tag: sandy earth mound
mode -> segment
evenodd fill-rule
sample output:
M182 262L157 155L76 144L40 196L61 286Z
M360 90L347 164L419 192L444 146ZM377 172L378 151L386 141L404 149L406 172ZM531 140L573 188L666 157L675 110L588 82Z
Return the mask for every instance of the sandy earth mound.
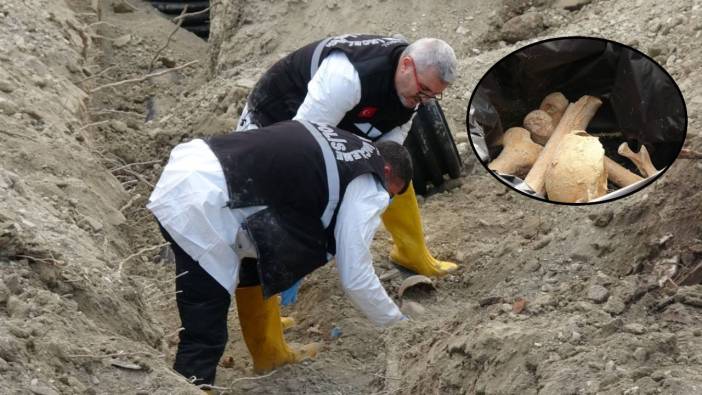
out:
M512 51L540 38L567 35L601 36L635 46L662 64L679 84L689 109L688 147L701 150L702 77L696 72L702 62L702 1L596 1L412 2L390 0L349 5L334 0L243 1L219 2L214 5L210 43L176 27L141 1L30 0L0 3L0 388L2 393L199 393L171 369L179 325L174 298L173 269L163 254L163 242L144 204L172 147L184 140L226 132L233 126L254 81L272 62L304 43L329 34L351 32L400 33L411 39L435 35L453 44L459 60L460 79L441 103L465 161L465 175L455 187L421 200L428 244L437 257L459 262L459 271L436 282L437 292L415 295L411 323L387 330L376 330L354 309L341 292L333 264L318 271L303 284L298 304L287 310L299 323L286 334L291 342L321 341L325 347L317 359L278 370L266 377L251 378L251 364L239 332L235 308L231 313L229 346L216 383L226 393L320 393L645 394L689 394L702 392L702 285L677 285L702 259L702 164L678 159L661 179L637 194L602 206L568 207L539 203L509 191L481 168L467 144L464 113L473 88L492 64ZM374 246L377 272L393 296L402 281L387 258L390 237L383 229Z

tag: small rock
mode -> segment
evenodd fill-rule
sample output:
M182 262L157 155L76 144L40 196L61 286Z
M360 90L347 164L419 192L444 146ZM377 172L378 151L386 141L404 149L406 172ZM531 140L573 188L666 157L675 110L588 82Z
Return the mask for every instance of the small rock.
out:
M664 379L667 375L666 371L660 370L656 370L658 371L653 372L650 377L655 381L660 381Z
M2 279L0 279L0 304L5 303L8 299L10 295L10 291Z
M122 48L128 44L131 40L131 38L132 38L130 34L125 34L114 39L113 41L113 45L117 48Z
M625 325L623 329L627 332L630 333L638 335L644 334L646 331L645 327L641 324L635 323L631 324L629 324Z
M593 224L597 227L605 227L610 223L613 218L613 211L609 210L607 210L603 212L596 215L592 215L588 217L593 221Z
M640 347L636 348L633 354L635 359L640 362L645 362L648 358L648 353L644 348Z
M602 286L598 285L594 285L589 288L588 292L587 297L594 302L599 304L604 302L608 299L609 295L609 291Z
M652 367L648 366L643 366L638 368L637 368L630 372L628 375L631 379L636 380L637 380L643 377L647 377L650 378L649 376L653 373L654 369Z
M6 115L12 115L18 112L19 111L19 107L13 102L7 99L0 97L0 112L1 112Z
M7 305L7 312L11 317L24 318L28 317L30 308L30 306L26 303L17 297L13 295L8 298Z
M403 313L413 319L421 316L426 313L426 309L419 303L414 301L408 300L407 301L403 301L402 305L402 309Z
M541 265L539 262L533 261L528 263L527 263L525 267L525 270L529 272L534 272L538 271L541 267Z
M540 13L530 12L515 17L505 22L501 29L500 36L501 39L508 43L512 43L534 37L544 28L543 19Z
M158 60L160 61L162 65L168 68L172 68L176 66L177 62L173 59L165 56L160 56Z
M47 386L40 383L39 383L37 379L33 379L31 382L30 388L29 388L32 393L38 395L59 395L59 393L53 389Z
M9 363L2 358L0 358L0 373L3 372L7 371L10 367Z
M92 229L96 232L100 232L103 228L103 226L101 222L89 216L85 216L86 221Z
M576 331L573 331L571 335L571 340L576 343L580 341L583 335Z
M8 332L18 338L26 339L26 338L30 337L30 332L15 325L9 323L8 328Z
M113 4L113 11L118 14L123 13L129 13L134 12L134 8L126 2L124 1L119 1Z
M557 0L553 7L561 8L570 11L575 11L580 9L586 5L591 3L593 0Z
M493 305L498 303L502 303L504 300L504 298L500 296L488 296L479 300L479 303L480 307L484 307L489 305Z
M130 130L126 123L118 120L113 120L110 124L113 130L120 133L126 133L130 131Z
M574 261L578 261L584 263L588 263L592 257L588 254L576 252L575 252L570 255L570 258Z
M545 236L534 245L533 249L535 250L539 250L543 248L549 244L552 240L552 237L550 236Z
M47 77L43 77L38 75L34 75L32 78L32 82L38 87L43 88L47 86L48 84L48 79Z
M508 313L512 312L512 305L507 303L502 303L500 306L501 311L504 313Z
M658 385L651 377L645 376L647 377L642 377L635 382L636 386L640 389L642 394L654 394L658 393Z
M10 362L15 361L18 359L21 347L20 343L15 337L9 336L0 336L0 358Z
M462 35L464 35L470 31L462 25L461 25L456 29L456 33Z
M319 325L312 325L314 326L310 326L307 330L308 333L317 334L317 335L321 334L321 332L318 326Z
M613 315L619 315L623 313L626 309L626 305L620 298L616 297L611 297L603 307L605 311Z
M655 42L651 44L648 48L648 55L653 58L655 58L659 56L667 54L668 49L666 44L665 43L658 41L660 42Z
M9 93L13 92L15 88L13 83L8 80L2 79L4 80L0 80L0 91L4 92L5 93Z

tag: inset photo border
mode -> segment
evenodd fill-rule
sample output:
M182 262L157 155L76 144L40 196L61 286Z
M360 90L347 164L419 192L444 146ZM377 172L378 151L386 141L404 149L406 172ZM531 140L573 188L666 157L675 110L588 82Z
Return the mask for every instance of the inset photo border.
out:
M539 41L511 53L500 60L481 78L468 103L466 122L472 148L483 165L496 179L524 195L550 203L575 205L603 203L629 195L643 188L661 176L678 156L685 140L687 128L687 111L681 91L669 73L651 58L635 48L610 40L595 37L569 36Z

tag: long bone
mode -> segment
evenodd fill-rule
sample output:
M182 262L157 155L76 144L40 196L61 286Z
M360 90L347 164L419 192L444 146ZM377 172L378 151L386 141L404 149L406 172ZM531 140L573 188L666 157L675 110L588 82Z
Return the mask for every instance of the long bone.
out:
M618 153L623 156L631 160L636 166L641 174L645 177L649 177L657 173L657 169L655 167L652 163L650 156L645 146L641 144L641 147L638 153L635 153L631 150L626 142L623 142L618 148Z

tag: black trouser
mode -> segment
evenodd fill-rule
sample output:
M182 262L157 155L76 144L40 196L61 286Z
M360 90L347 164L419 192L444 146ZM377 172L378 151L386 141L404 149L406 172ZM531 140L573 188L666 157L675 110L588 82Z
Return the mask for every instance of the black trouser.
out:
M177 304L182 324L183 330L179 332L180 339L174 365L176 371L189 379L195 378L194 385L214 384L217 365L224 351L227 341L227 316L231 298L229 292L224 288L181 248L174 241L166 231L161 226L161 231L165 239L170 243L175 256L176 266L176 290L180 292L176 296ZM181 276L185 271L189 272Z

